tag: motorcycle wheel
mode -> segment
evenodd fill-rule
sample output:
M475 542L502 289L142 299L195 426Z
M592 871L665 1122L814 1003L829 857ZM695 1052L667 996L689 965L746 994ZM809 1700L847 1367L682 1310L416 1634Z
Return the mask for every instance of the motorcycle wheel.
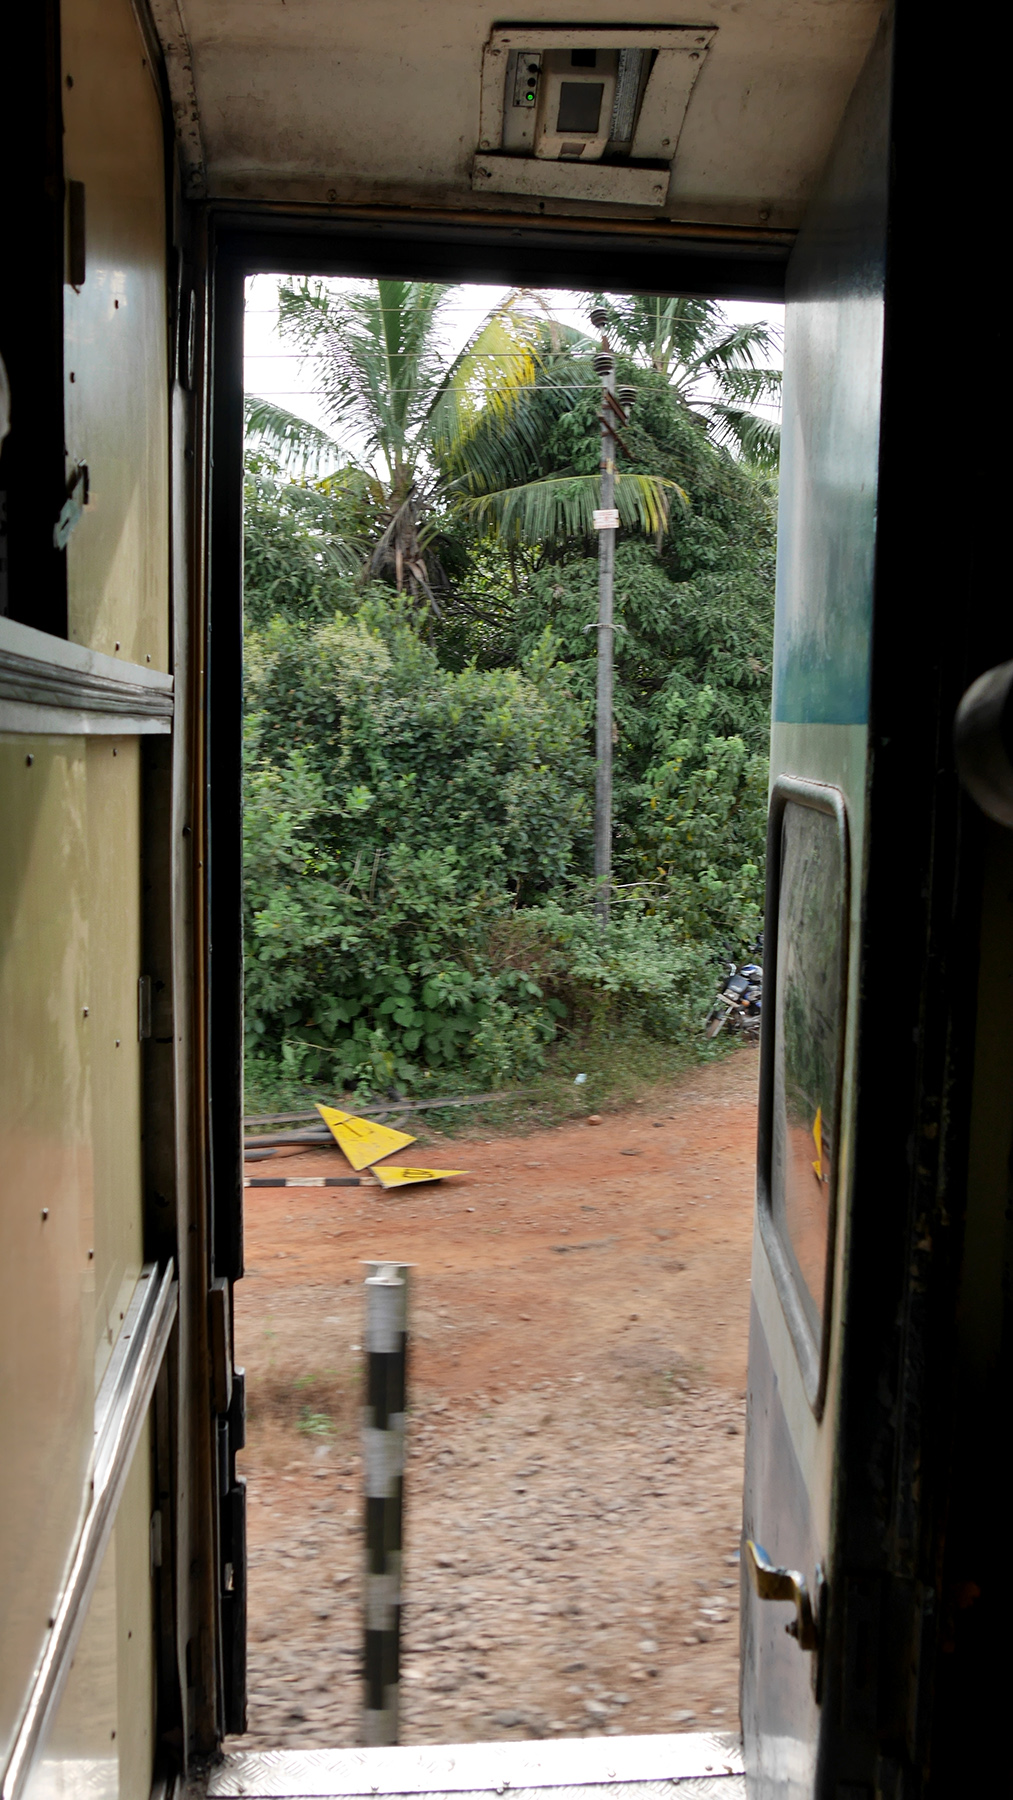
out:
M708 1039L713 1039L720 1033L728 1017L727 1012L723 1012L716 1016L712 1015L708 1020L705 1027L705 1034Z

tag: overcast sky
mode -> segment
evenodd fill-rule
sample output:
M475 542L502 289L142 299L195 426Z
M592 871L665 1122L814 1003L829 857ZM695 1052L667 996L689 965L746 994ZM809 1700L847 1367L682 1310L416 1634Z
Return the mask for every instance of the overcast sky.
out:
M277 325L277 293L281 277L264 275L248 279L245 339L245 380L247 393L274 400L287 409L328 430L334 430L315 395L312 364L279 337ZM473 284L459 286L448 310L448 347L458 350L483 316L511 291L505 287ZM783 324L783 307L726 301L723 308L730 321L737 323L763 319L779 330ZM556 291L550 295L554 315L562 321L589 330L579 294Z

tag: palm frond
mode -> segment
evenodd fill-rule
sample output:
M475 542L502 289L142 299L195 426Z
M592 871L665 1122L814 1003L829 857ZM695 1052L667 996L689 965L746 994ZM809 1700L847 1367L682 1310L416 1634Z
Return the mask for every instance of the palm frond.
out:
M630 356L664 374L675 396L703 425L714 440L767 470L776 467L779 447L779 426L750 411L760 402L780 399L781 372L767 361L780 347L781 333L763 320L731 326L719 302L658 296L595 296L593 301L608 313L610 340Z
M538 321L519 312L512 299L483 319L444 374L434 394L427 417L429 445L437 458L453 457L488 408L501 416L511 409L519 392L533 384L539 369L540 334Z
M515 384L504 404L487 406L445 454L442 463L454 489L476 494L524 483L545 473L545 455L554 425L581 399L583 371L565 352L539 365L536 379L528 385Z
M752 404L764 401L780 402L782 382L782 374L779 369L762 367L758 368L734 368L723 371L717 386L724 401Z
M400 479L396 471L410 470L420 448L416 440L446 361L440 319L450 289L449 284L385 280L338 287L319 281L284 284L279 293L279 319L282 332L314 358L316 386L333 421L362 442L364 458L381 457L391 481Z
M462 468L468 459L473 440L503 425L536 386L553 380L553 370L568 364L573 355L590 354L595 346L582 332L555 319L543 294L523 288L518 289L481 321L449 368L434 397L428 421L428 443L436 460Z
M766 420L749 410L719 403L711 403L708 408L714 437L717 441L733 447L748 461L768 472L777 472L780 450L780 428L776 422Z
M667 376L676 368L683 366L711 341L726 322L718 301L664 296L621 296L596 294L587 298L587 309L601 306L608 318L606 332L613 347L624 351L635 360Z
M463 497L458 504L476 524L505 544L541 545L594 535L593 513L600 504L601 482L597 474L563 477L553 476L490 492ZM672 498L688 505L684 491L674 481L660 476L625 473L615 476L615 501L622 527L654 536L666 529Z
M402 440L413 423L418 424L427 411L432 385L443 359L436 331L439 314L449 292L449 284L383 279L375 283L379 334L384 348L388 403L391 417Z
M733 371L756 368L758 354L767 357L780 347L780 333L761 320L742 324L716 334L698 346L696 354L685 362L685 373L690 378L705 370L719 378Z
M324 470L331 474L349 461L340 445L327 433L304 419L269 400L251 394L244 401L244 420L247 443L264 448L288 473L317 476Z

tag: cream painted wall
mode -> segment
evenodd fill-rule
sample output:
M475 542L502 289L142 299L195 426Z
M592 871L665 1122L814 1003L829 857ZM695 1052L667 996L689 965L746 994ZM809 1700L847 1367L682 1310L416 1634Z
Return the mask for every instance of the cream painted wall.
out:
M142 969L142 746L136 737L0 734L0 1218L4 1236L0 1296L0 1767L24 1707L86 1509L97 1389L143 1258L141 1045L138 1040L137 985ZM169 659L168 361L163 134L159 103L130 0L64 0L61 15L66 176L85 185L86 271L79 291L66 287L65 395L67 464L88 463L90 500L68 546L69 638L127 662L165 670ZM119 1800L149 1800L154 1729L153 1598L149 1559L151 1456L147 1430L135 1457L46 1763L33 1778L39 1796L85 1791L73 1762L89 1764L88 1790Z
M69 637L94 649L161 670L168 668L168 587L167 292L162 124L157 96L129 0L65 0L62 12L63 93L66 178L85 185L86 275L79 292L65 286L65 415L68 464L88 463L90 501L68 544Z

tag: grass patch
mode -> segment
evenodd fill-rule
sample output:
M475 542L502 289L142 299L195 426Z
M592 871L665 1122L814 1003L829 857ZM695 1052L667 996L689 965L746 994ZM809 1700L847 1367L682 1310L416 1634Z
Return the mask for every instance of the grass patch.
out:
M317 1438L330 1439L337 1433L334 1419L326 1412L312 1410L308 1405L303 1405L295 1428L302 1434Z
M451 1138L474 1133L533 1131L598 1111L614 1111L632 1103L652 1087L670 1082L693 1067L719 1060L736 1047L739 1039L723 1035L711 1042L701 1036L675 1043L662 1041L644 1031L637 1021L626 1020L612 1012L606 1019L553 1045L542 1071L519 1090L507 1089L481 1106L458 1108L433 1106L407 1122L406 1129L416 1129L421 1143L431 1134ZM247 1069L244 1107L248 1117L274 1112L311 1110L316 1103L345 1104L353 1111L363 1103L320 1086L299 1081L260 1059ZM448 1099L467 1092L466 1086L441 1081L432 1097L436 1099L441 1086ZM584 1083L574 1083L578 1073L586 1076Z
M297 1377L272 1370L258 1375L249 1382L247 1392L249 1422L252 1428L269 1422L313 1438L330 1440L358 1432L361 1394L358 1370L327 1369L305 1373Z

